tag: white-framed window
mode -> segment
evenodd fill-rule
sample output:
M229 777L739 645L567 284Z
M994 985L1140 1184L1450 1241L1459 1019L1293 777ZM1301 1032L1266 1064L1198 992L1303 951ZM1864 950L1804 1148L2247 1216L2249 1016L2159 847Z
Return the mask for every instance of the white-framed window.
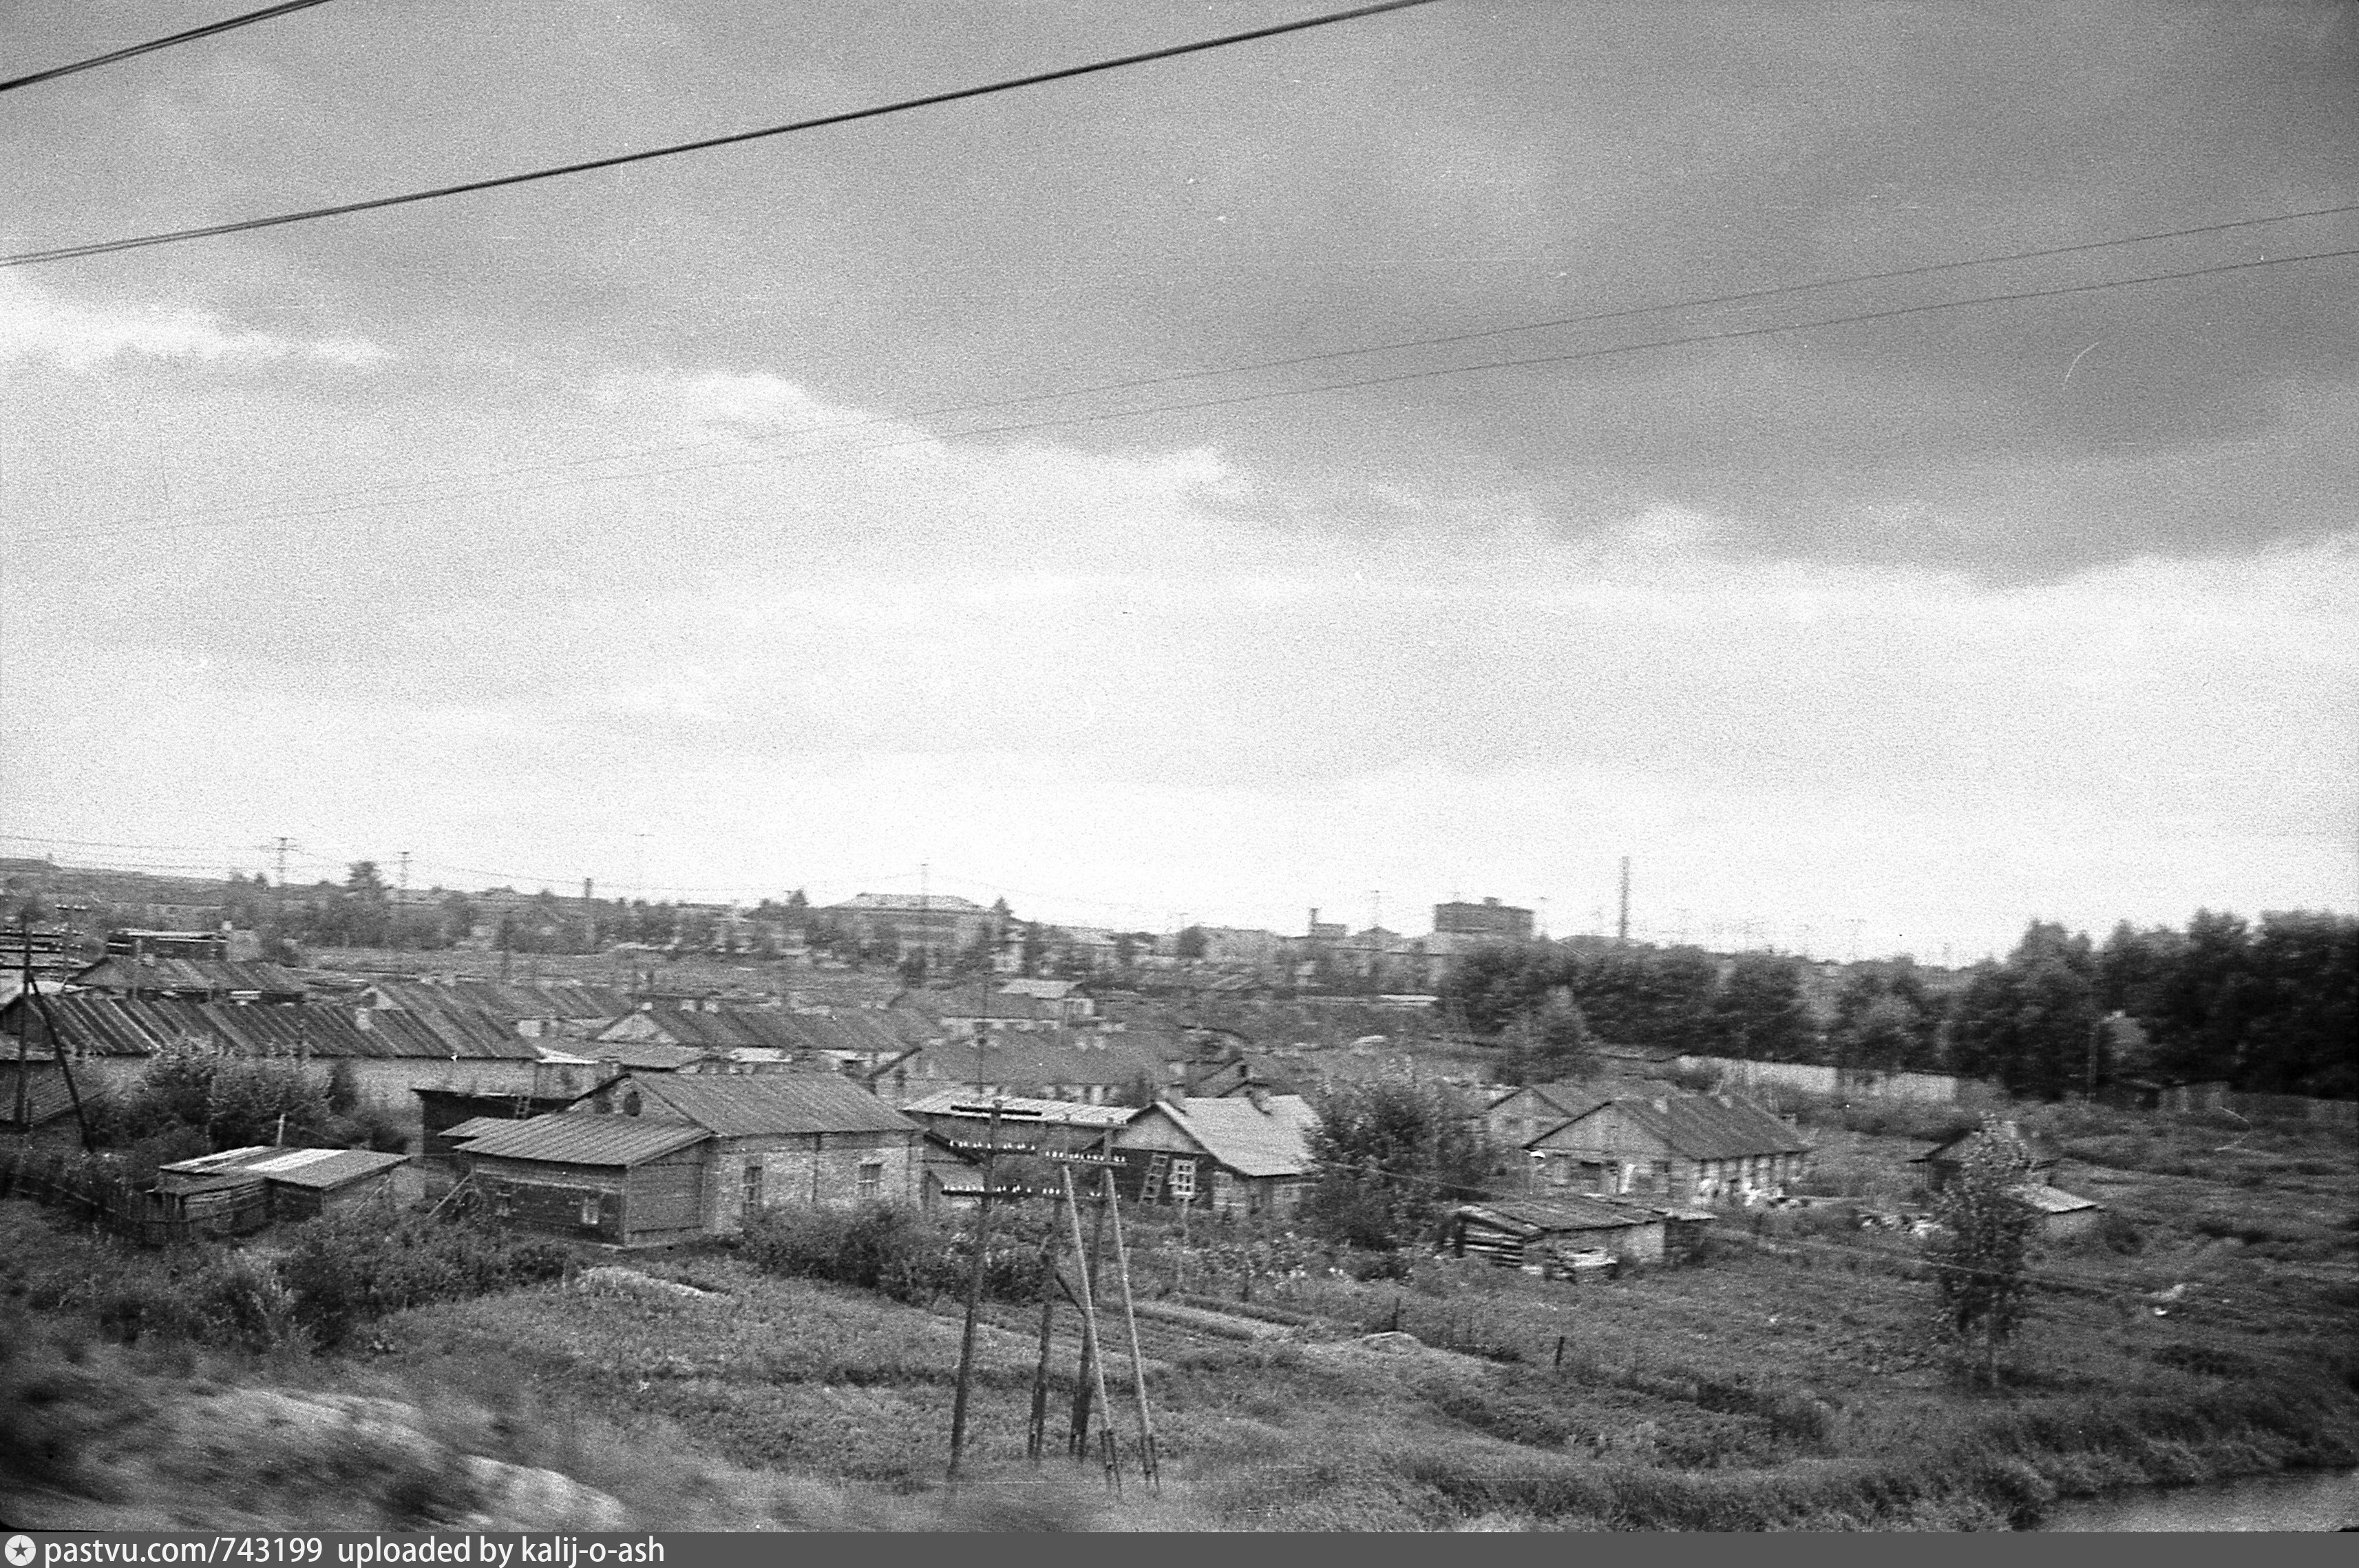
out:
M600 1224L601 1203L600 1195L594 1192L582 1194L580 1210L580 1223L584 1227L594 1228Z
M763 1187L763 1167L757 1162L749 1161L744 1168L743 1180L744 1205L748 1210L757 1209L762 1205Z
M1174 1202L1184 1203L1191 1201L1196 1192L1197 1161L1192 1159L1174 1159L1170 1168L1169 1184L1169 1194Z
M879 1199L883 1193L885 1162L880 1160L860 1162L857 1173L856 1196L863 1201Z

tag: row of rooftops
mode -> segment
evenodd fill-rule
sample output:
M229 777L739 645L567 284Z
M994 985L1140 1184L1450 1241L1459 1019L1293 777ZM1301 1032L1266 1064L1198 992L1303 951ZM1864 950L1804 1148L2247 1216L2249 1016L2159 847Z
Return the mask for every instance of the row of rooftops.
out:
M1494 1111L1520 1096L1528 1096L1549 1114L1535 1118L1533 1134L1522 1142L1528 1149L1611 1105L1638 1130L1656 1138L1682 1158L1721 1160L1808 1152L1812 1146L1798 1128L1750 1101L1723 1094L1700 1094L1669 1091L1637 1095L1599 1094L1577 1083L1516 1088L1494 1100L1488 1109Z

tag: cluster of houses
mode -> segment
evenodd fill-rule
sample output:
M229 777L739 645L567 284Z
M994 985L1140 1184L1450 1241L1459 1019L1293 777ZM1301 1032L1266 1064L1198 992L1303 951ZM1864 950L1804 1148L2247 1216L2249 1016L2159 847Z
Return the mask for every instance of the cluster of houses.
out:
M1312 1107L1281 1058L1248 1049L1234 1032L1114 1016L1074 982L1016 976L838 1005L840 999L671 995L606 987L370 976L342 982L259 964L136 950L71 974L57 996L17 996L1 1007L0 1116L27 1133L71 1114L67 1063L88 1088L129 1079L158 1053L180 1048L346 1064L364 1094L408 1116L418 1157L241 1149L166 1168L156 1196L198 1228L299 1214L412 1192L420 1173L471 1182L495 1214L523 1228L626 1247L733 1233L762 1208L877 1199L938 1208L972 1201L984 1127L1015 1158L1085 1150L1102 1158L1124 1200L1228 1216L1290 1215L1310 1177ZM1474 1112L1499 1160L1493 1200L1457 1212L1451 1245L1510 1262L1579 1257L1655 1261L1690 1247L1717 1204L1774 1198L1809 1171L1812 1147L1790 1123L1736 1095L1688 1094L1641 1079L1612 1089L1571 1083L1517 1087Z

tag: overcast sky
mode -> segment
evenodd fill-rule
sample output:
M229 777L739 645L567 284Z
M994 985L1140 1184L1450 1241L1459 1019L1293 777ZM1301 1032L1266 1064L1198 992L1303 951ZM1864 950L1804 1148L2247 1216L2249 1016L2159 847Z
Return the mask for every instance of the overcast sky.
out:
M1961 960L2007 947L2034 915L2087 927L2359 903L2359 269L2351 256L1664 347L1665 341L2359 247L2359 212L1570 325L1541 322L2359 203L2359 11L2347 5L1444 4L1075 81L567 180L175 246L0 271L0 849L91 864L256 870L283 833L305 878L409 851L414 885L573 887L711 899L933 889L1079 924L1301 926L1308 913L1419 931L1452 895L1540 905L1554 933L1609 927L1624 855L1643 935ZM1314 14L1299 4L342 3L0 96L0 247L14 253L391 192L808 117ZM12 76L217 18L227 0L62 0L10 6L0 73Z

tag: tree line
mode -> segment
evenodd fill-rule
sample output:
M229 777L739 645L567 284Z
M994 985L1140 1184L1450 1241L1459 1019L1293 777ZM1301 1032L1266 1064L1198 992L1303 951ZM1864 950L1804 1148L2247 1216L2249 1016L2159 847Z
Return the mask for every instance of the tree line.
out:
M1958 976L1927 974L1907 957L1847 966L1831 990L1799 956L1762 953L1721 959L1691 948L1571 948L1546 942L1491 945L1466 955L1445 975L1440 996L1474 1033L1500 1040L1511 1082L1580 1075L1596 1043L1862 1069L1948 1072L1991 1080L2014 1092L2051 1095L2134 1079L2228 1082L2242 1091L2359 1097L2359 1067L2350 1045L2359 1026L2359 917L2318 911L2267 912L2256 923L2232 914L2200 911L2184 930L2120 924L2102 944L2053 922L2033 920L2010 953Z

